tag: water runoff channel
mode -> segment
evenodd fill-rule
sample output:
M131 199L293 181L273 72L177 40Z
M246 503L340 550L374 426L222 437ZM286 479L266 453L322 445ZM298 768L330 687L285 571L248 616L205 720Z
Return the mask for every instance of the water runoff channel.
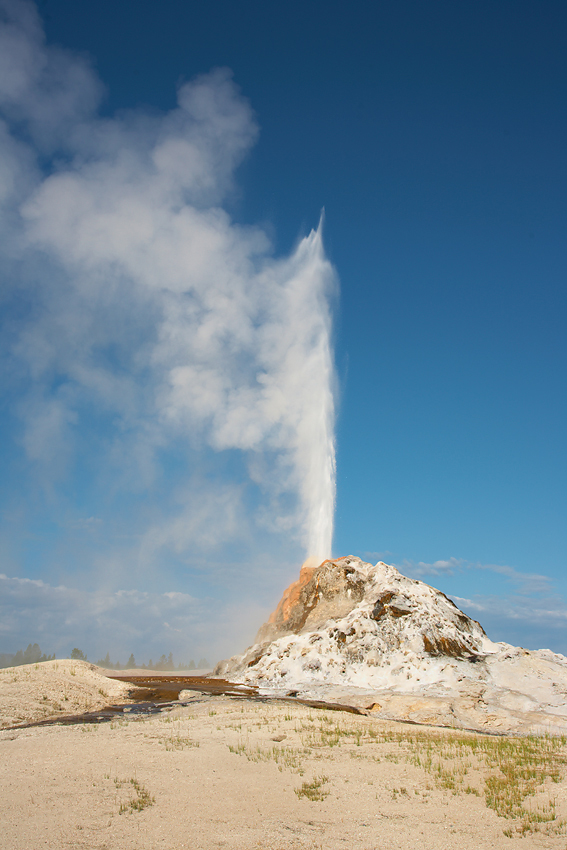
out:
M173 708L205 700L212 696L225 696L235 699L262 702L281 701L358 714L367 713L354 707L297 697L297 692L291 691L285 694L274 696L259 693L257 688L230 682L224 679L201 676L159 675L143 676L133 675L112 675L108 678L116 679L132 685L130 697L134 702L111 705L95 711L74 715L59 715L11 728L25 728L54 725L98 724L111 721L123 716L131 718L148 716L171 710ZM195 696L179 699L181 691L193 691Z

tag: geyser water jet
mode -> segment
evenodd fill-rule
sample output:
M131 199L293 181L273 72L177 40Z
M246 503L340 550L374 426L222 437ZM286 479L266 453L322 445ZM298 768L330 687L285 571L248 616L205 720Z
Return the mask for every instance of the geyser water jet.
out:
M298 248L298 258L304 263L303 282L306 290L312 293L310 332L304 336L303 344L307 350L307 357L301 368L299 380L306 383L305 409L297 422L297 463L303 474L300 488L301 498L306 513L305 530L306 555L310 564L318 563L331 556L336 492L335 430L335 407L334 402L335 374L331 338L331 314L329 304L329 289L334 280L333 270L325 256L322 240L323 215L317 230L312 232Z

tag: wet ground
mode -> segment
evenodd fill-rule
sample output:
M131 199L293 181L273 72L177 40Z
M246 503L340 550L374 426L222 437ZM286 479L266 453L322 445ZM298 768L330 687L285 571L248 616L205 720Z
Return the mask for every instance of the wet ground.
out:
M167 674L144 675L136 674L124 674L108 676L138 687L148 688L147 699L157 702L166 702L178 699L180 691L190 690L213 695L244 696L252 697L258 694L258 689L236 684L224 679L199 676L194 676Z
M108 676L135 686L136 690L132 695L136 701L126 704L111 705L99 710L76 715L60 715L11 728L24 728L53 725L97 724L111 721L125 715L151 715L166 711L177 705L198 701L198 693L205 699L211 696L223 695L238 699L267 702L275 699L303 704L311 707L342 711L358 714L366 713L353 707L327 703L316 700L297 699L294 690L281 697L272 697L259 694L257 689L233 683L227 680L200 676L190 676L162 674L149 675L125 674ZM194 691L196 696L179 701L179 694L183 691ZM143 697L140 694L140 688L144 689Z

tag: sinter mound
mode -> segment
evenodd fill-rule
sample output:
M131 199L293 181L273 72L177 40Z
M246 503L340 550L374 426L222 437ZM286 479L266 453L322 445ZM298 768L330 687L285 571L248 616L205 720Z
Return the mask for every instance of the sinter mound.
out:
M375 567L353 556L327 561L316 567L302 567L299 579L286 590L275 612L261 628L254 644L244 654L219 663L213 675L256 686L269 693L319 699L364 708L384 718L487 731L524 733L533 732L565 733L567 729L567 657L545 650L530 651L490 640L479 623L466 616L446 595L422 582L404 577L395 567L379 562Z

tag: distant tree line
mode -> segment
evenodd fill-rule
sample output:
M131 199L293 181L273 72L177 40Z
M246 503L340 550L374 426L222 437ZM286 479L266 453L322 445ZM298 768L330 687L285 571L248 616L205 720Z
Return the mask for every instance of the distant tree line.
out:
M111 662L109 652L105 658L94 662L100 667L117 670L128 669L163 670L165 671L207 669L211 666L206 658L199 659L197 665L193 659L187 663L181 662L175 665L171 651L167 657L164 653L155 663L151 658L147 664L138 665L132 653L126 663L122 665L119 661ZM51 655L43 654L38 643L29 644L26 650L19 650L15 653L0 653L0 668L30 664L47 661L55 660L55 654ZM87 661L87 654L75 646L70 653L70 659Z
M4 653L0 654L0 668L4 668L14 666L18 666L53 660L55 660L55 654L51 655L47 655L41 651L40 646L35 642L32 646L31 642L25 650L19 650L15 653Z
M194 659L188 662L181 662L176 665L173 659L173 654L170 652L167 657L164 653L155 663L150 658L148 663L137 664L133 653L131 654L126 663L122 665L119 661L111 662L109 652L104 659L100 659L95 662L97 666L113 670L128 669L161 670L167 671L184 670L207 669L211 666L206 658L201 658L196 665Z

